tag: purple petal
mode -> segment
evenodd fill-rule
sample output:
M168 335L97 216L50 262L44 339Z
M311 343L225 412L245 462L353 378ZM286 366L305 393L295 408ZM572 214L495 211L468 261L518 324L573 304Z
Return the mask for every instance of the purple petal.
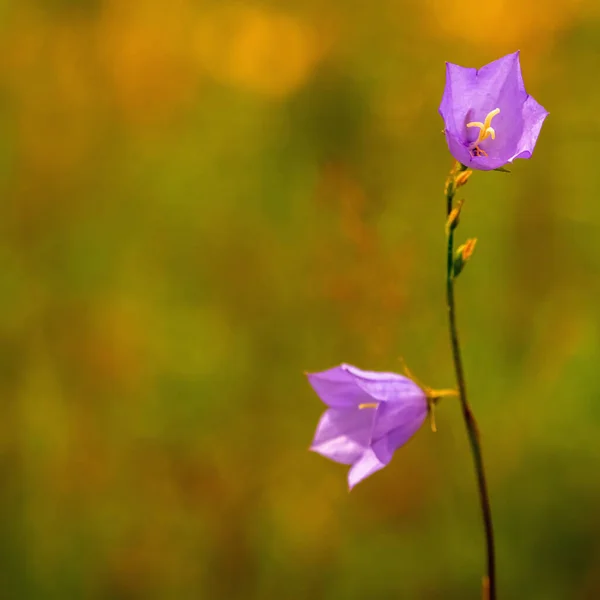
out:
M476 82L477 70L473 68L466 68L446 62L446 82L443 96L439 111L445 122L446 130L453 137L464 142L464 134L465 120L471 107L470 102L470 97L465 95L465 90L470 90L474 88Z
M409 379L396 373L386 372L365 371L348 364L343 364L326 371L308 374L309 381L313 388L324 403L332 408L356 406L373 402L382 402L391 401L407 393L420 393L420 388Z
M348 473L348 484L350 490L358 483L370 475L386 466L386 463L380 461L375 453L372 449L368 449L361 457L358 461L354 463Z
M405 396L419 396L424 397L424 393L413 381L406 377L395 373L387 372L381 372L365 371L343 363L342 368L346 370L353 378L356 385L370 396L371 399L378 402L393 402Z
M498 168L509 161L522 136L524 127L523 106L527 98L522 79L518 51L483 67L478 73L478 84L486 90L487 97L478 110L475 107L474 111L477 121L483 121L488 113L496 108L500 108L501 112L494 118L492 124L496 131L496 140L489 138L481 143L480 147L487 152L488 156L484 162L492 168Z
M428 413L428 407L425 394L422 391L420 395L405 396L399 402L380 404L377 409L372 429L371 438L373 444L390 434L392 432L401 430L406 438L399 445L393 448L392 452L409 439L422 425Z
M368 450L371 439L375 410L370 409L349 408L351 409L329 409L322 416L319 423L310 449L330 459L343 464L354 464Z
M351 489L358 483L367 477L386 466L391 460L395 451L406 443L422 425L427 414L425 410L425 415L419 415L413 414L413 419L410 418L400 426L390 432L380 439L372 443L371 448L368 448L353 465L348 474L348 479L349 489ZM414 408L410 407L407 412L414 412Z
M523 107L523 118L526 125L521 138L518 144L518 153L509 159L510 163L516 158L530 158L532 154L545 118L549 115L548 111L542 106L532 97L529 95Z
M472 156L465 142L446 128L445 133L448 147L453 157L462 164L475 169L481 169L484 168L477 163L479 157L472 157Z
M414 411L409 411L413 414L405 414L406 420L397 427L387 433L382 437L372 443L371 447L380 461L386 464L390 461L395 451L406 444L422 426L425 420L427 413L424 415L418 414Z
M391 372L386 372L363 370L351 365L343 363L339 367L356 378L367 380L378 381L403 380L407 377Z
M339 407L350 407L357 406L362 403L367 403L372 402L372 398L359 386L356 384L355 377L345 369L345 364L322 372L306 374L311 385L317 394L324 403L332 408Z
M490 111L497 107L491 105L495 103L498 99L507 95L507 90L512 95L520 96L524 102L527 95L523 83L520 64L520 50L492 62L486 65L477 71L477 81L478 93L473 108Z

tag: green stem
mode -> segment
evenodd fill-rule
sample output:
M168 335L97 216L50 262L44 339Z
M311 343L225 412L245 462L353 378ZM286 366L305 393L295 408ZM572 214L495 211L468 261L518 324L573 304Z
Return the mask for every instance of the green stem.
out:
M446 285L449 328L453 359L460 401L464 420L469 440L475 468L484 527L487 555L487 576L484 582L484 600L496 600L496 583L494 537L491 510L484 467L479 433L476 421L468 402L465 379L456 320L453 267L454 255L454 227L448 227L447 250L447 274ZM447 201L447 217L452 211L455 187L452 183L447 189L446 195Z

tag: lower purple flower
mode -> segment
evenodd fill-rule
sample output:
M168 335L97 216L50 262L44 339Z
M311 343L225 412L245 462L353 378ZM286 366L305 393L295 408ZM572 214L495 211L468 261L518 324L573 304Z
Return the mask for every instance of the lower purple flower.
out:
M395 373L364 371L350 365L343 364L325 371L307 374L309 381L316 393L329 408L321 417L310 449L330 459L343 464L352 465L348 474L348 483L350 490L359 482L388 464L396 450L406 443L422 425L428 413L427 394L411 379Z

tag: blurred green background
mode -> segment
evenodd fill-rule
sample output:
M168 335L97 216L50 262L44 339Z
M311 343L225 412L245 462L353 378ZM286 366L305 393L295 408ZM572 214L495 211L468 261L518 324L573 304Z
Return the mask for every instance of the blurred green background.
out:
M445 260L443 183L451 164L437 111L444 83L444 60L475 68L519 48L527 90L550 111L532 160L515 163L512 174L476 173L461 195L468 198L458 238L479 237L476 254L458 284L458 309L471 399L482 430L496 526L501 599L600 599L600 199L600 78L600 6L596 0L557 0L544 6L519 0L490 0L480 3L437 0L199 2L192 0L3 0L0 4L0 461L0 598L17 599L317 600L478 599L484 562L483 540L471 459L457 403L449 398L439 407L437 435L424 428L386 469L347 493L346 468L307 452L322 406L302 374L347 361L366 369L399 371L401 355L419 377L433 387L453 386L444 301Z

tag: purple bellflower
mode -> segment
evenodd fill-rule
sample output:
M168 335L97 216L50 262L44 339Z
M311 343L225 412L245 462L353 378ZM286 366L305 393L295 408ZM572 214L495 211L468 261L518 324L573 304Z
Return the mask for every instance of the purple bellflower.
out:
M445 123L444 131L449 149L455 159L467 167L480 170L494 170L518 158L530 158L532 154L544 120L549 113L525 91L519 59L519 51L492 62L480 69L462 67L451 63L446 63L446 83L439 111Z
M344 364L325 371L307 374L309 382L317 394L328 407L320 420L310 449L334 461L351 466L348 475L348 483L350 489L359 482L388 464L394 452L408 441L422 425L428 413L428 401L426 392L410 379L395 373L364 371L350 365Z

